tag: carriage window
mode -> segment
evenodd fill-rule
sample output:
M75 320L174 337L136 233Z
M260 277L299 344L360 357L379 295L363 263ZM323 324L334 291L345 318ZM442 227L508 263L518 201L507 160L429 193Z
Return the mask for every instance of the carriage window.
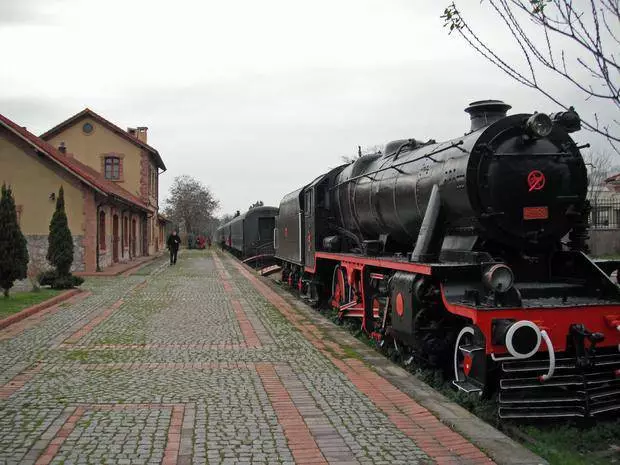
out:
M306 192L305 197L305 212L306 216L310 216L312 215L314 206L312 200L312 190L310 190Z
M271 217L262 217L258 219L258 225L259 239L260 241L269 240L273 239L273 230L275 227L275 218Z

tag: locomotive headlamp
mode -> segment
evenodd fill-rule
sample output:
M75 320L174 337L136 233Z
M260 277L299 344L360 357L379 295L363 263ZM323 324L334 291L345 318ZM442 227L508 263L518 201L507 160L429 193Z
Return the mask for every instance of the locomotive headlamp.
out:
M515 358L524 359L533 356L539 349L541 342L541 332L538 326L533 322L526 320L521 320L511 325L506 332L505 339L505 345L509 353Z
M485 272L483 276L483 283L490 289L499 293L504 293L508 291L513 287L514 281L514 275L511 269L507 266L503 264L496 264L489 267Z
M544 137L548 136L551 132L553 127L553 123L550 117L543 113L536 113L529 117L526 123L526 128L531 135L535 137Z

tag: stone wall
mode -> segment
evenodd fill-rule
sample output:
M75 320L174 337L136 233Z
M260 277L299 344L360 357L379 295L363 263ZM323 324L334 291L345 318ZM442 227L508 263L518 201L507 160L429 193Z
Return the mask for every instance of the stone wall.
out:
M51 268L46 258L48 247L48 235L27 235L29 258L29 266L33 265L42 271ZM71 271L84 271L84 257L83 236L77 236L73 236L74 252L74 258Z
M48 235L25 235L28 243L29 263L29 273L39 273L48 270L52 268L46 258L48 246ZM83 236L73 236L74 250L74 260L72 266L71 271L84 271L84 259ZM16 281L12 290L13 292L28 291L32 289L32 285L29 279Z
M591 229L589 232L590 239L589 240L589 244L592 256L597 257L613 255L620 255L620 229L616 228L612 228L608 229Z

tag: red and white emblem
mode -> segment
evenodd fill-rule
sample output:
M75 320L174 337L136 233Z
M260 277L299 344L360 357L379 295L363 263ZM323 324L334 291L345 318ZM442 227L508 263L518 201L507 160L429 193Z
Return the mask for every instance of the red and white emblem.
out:
M529 190L531 192L537 190L541 190L545 186L546 180L545 176L541 171L537 170L533 170L528 174L527 179Z

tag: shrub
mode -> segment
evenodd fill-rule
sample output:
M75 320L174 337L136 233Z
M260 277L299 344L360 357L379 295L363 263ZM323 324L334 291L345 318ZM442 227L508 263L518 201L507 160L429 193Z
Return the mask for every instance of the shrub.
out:
M20 229L17 219L15 204L10 187L2 185L0 200L0 286L3 290L4 296L8 297L10 288L12 287L15 280L27 278L27 268L29 259L27 247L27 242Z
M68 289L76 287L80 285L84 282L83 278L69 274L65 275L61 275L55 270L49 270L39 274L38 281L41 286L49 286L53 289Z
M70 275L65 275L59 276L54 280L52 281L51 286L52 289L71 289L76 287L80 285L84 282L83 278L69 274Z
M58 274L56 270L49 270L43 272L38 275L38 281L41 286L51 286L54 281L58 278Z
M47 259L52 266L54 266L60 275L68 275L73 261L74 247L71 232L69 228L64 203L64 192L61 185L56 204L56 209L52 217L49 228L48 245Z

